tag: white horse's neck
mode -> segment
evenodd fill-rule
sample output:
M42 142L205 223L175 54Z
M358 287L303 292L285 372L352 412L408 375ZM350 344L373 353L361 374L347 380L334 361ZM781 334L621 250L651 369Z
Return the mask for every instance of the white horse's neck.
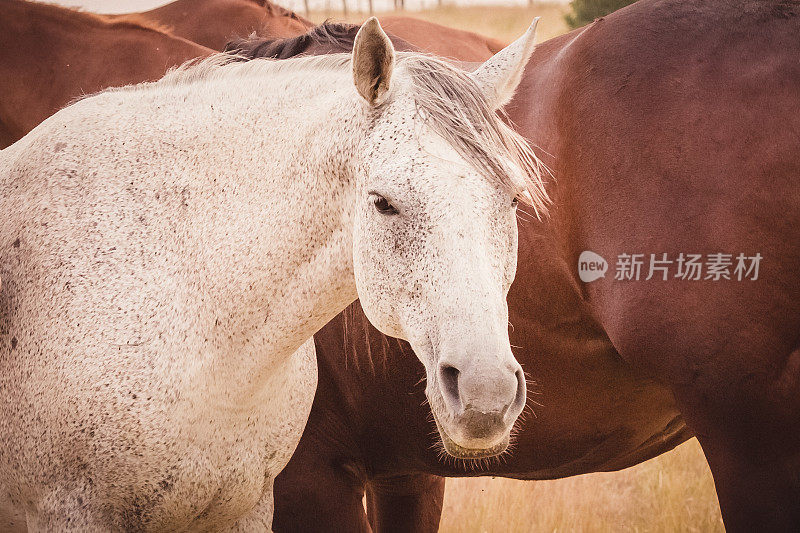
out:
M150 142L169 151L162 156L165 174L146 177L153 189L180 191L187 207L186 228L190 275L200 279L200 323L212 330L196 334L208 336L198 371L214 373L214 382L234 387L238 399L225 396L237 404L243 397L255 401L270 372L335 315L357 298L352 269L352 232L353 180L348 171L367 128L354 122L368 119L356 94L341 94L352 86L347 69L338 68L311 73L273 73L207 80L187 85L157 84L132 91L147 102L142 113L161 113L163 128L153 132ZM101 98L124 98L126 93L112 93Z

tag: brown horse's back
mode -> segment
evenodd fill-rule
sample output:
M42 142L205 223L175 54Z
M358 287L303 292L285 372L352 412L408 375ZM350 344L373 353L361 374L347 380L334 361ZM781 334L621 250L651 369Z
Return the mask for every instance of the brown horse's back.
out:
M103 17L50 5L14 0L0 0L0 95L0 148L7 146L23 136L39 123L75 98L109 87L156 80L169 68L196 57L208 55L211 50L134 21L122 19L108 20Z
M293 12L267 0L177 0L171 3L140 14L145 18L169 26L172 33L215 50L222 50L231 38L244 37L254 32L266 38L283 38L297 36L314 25Z
M495 39L472 32L449 27L415 18L399 16L380 17L381 24L386 31L397 36L429 53L462 61L483 62L505 46Z

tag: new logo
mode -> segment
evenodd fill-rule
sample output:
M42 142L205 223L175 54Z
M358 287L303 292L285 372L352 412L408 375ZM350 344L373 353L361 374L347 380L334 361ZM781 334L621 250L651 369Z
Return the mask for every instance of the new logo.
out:
M608 262L601 256L591 251L583 251L580 255L578 261L578 271L580 279L585 283L592 282L604 276L608 269Z

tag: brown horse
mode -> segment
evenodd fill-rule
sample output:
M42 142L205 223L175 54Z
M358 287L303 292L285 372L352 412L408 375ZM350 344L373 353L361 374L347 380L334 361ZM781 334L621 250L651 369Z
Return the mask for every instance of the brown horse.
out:
M367 327L357 306L316 334L320 380L311 416L298 450L276 481L275 531L370 529L361 502L366 488L373 530L436 531L442 502L443 476L497 475L525 479L548 479L633 465L668 450L696 433L713 472L727 529L795 531L800 527L800 306L798 229L800 154L798 147L800 84L800 5L784 1L756 2L644 0L583 28L545 43L534 53L517 96L507 109L512 120L541 151L555 173L548 189L554 202L551 216L543 222L521 217L519 269L509 299L512 343L519 361L535 381L531 417L521 426L513 453L496 462L473 464L441 460L433 426L419 423L425 411L421 369L405 345ZM581 280L578 259L590 250L616 264L605 278ZM687 274L690 253L701 256L699 279ZM304 53L329 52L332 47L310 42ZM739 253L750 261L746 272L735 263ZM629 266L647 260L637 277Z
M176 66L190 59L211 54L212 50L164 32L152 23L136 17L122 17L110 18L51 5L17 0L0 0L0 95L0 148L6 147L23 136L39 123L75 98L106 88L159 79L169 67Z
M171 33L215 50L222 50L228 40L232 38L246 36L254 32L267 38L280 38L298 36L313 27L313 23L291 11L268 0L177 0L163 6L147 11L135 14L147 20L155 21L169 27Z

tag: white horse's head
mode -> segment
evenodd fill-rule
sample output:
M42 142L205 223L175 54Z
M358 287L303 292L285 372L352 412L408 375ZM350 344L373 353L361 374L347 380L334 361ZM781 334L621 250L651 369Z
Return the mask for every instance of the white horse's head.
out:
M369 320L384 333L408 340L426 368L428 397L446 452L460 458L477 458L499 454L507 448L511 430L527 399L523 371L510 350L506 296L515 275L517 252L516 202L523 201L541 211L546 199L538 173L538 164L528 145L499 118L496 112L512 97L533 47L535 23L526 34L470 74L427 56L396 54L391 43L373 17L364 24L356 37L352 61L355 86L375 122L363 146L365 154L354 224L354 267L358 296Z

